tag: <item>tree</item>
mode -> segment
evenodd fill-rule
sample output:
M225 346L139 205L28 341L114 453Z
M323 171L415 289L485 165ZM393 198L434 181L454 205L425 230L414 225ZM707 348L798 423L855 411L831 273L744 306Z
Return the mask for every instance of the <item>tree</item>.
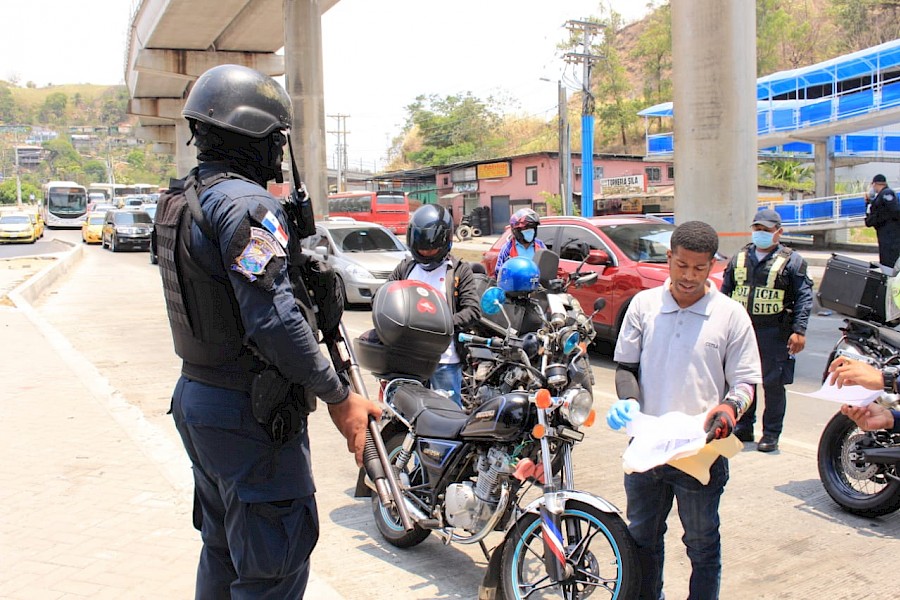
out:
M407 163L415 166L448 164L454 162L492 156L495 149L501 146L503 141L494 133L502 119L493 99L482 100L473 96L470 91L460 94L447 96L442 98L435 95L418 95L414 102L406 107L407 117L401 137L395 139L393 149L394 161Z
M596 20L605 27L599 43L590 52L602 56L600 65L592 71L595 75L597 113L600 118L600 126L601 140L608 146L620 145L620 149L627 152L631 137L638 145L642 133L637 126L639 122L637 112L641 106L641 101L635 97L630 85L618 47L620 41L618 37L622 24L621 14L609 9L609 15Z
M17 204L17 187L15 177L11 177L4 180L0 185L0 204ZM23 202L27 202L31 194L34 194L36 198L40 196L40 191L37 186L26 181L21 181L21 191Z
M83 166L83 170L89 182L105 182L107 179L107 166L105 162L97 159L93 159L85 162Z
M850 52L866 48L900 38L900 0L830 0L830 12L840 33L839 45L842 50Z
M63 122L65 119L65 113L68 100L66 94L59 92L55 92L48 95L39 111L38 116L39 120L43 123L56 122Z
M788 159L786 160L770 160L760 163L761 174L759 183L782 189L791 192L810 191L813 186L812 178L814 171L813 167L796 160Z
M671 7L666 3L653 9L645 19L646 26L636 43L631 57L639 62L644 76L644 99L650 104L656 104L670 100L672 93L671 71L672 65Z

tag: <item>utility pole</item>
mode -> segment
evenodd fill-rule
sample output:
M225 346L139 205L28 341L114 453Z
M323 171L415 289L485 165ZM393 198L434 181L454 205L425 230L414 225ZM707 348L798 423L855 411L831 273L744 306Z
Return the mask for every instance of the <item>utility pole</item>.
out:
M345 180L348 167L346 137L347 133L346 128L346 120L350 115L339 114L334 115L328 115L328 117L336 119L338 124L337 131L330 131L326 133L335 134L337 139L336 152L336 159L335 163L337 171L337 191L341 192L345 191Z
M22 208L22 202L21 185L19 169L19 162L18 141L17 130L14 128L14 142L15 164L16 184L17 206L18 210Z
M561 81L558 81L559 125L559 167L560 190L562 207L564 215L568 216L572 214L572 201L570 181L570 156L569 131L567 103L567 92Z
M581 35L583 48L581 53L572 52L565 55L566 62L579 64L583 64L583 73L582 90L583 94L582 113L582 216L588 217L593 216L593 142L595 101L591 90L590 77L593 64L600 60L602 56L591 54L591 46L592 36L598 33L604 26L588 21L569 20L566 25L567 29L574 35Z

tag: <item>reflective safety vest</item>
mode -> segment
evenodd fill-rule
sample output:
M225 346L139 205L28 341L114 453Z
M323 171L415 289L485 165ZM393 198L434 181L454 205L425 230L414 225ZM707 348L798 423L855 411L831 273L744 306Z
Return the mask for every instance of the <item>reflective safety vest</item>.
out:
M769 265L763 282L759 272L754 280L747 278L750 266L747 246L737 254L734 271L735 285L731 297L742 304L753 318L779 316L784 310L786 287L783 277L779 277L786 267L793 250L783 247L779 250Z

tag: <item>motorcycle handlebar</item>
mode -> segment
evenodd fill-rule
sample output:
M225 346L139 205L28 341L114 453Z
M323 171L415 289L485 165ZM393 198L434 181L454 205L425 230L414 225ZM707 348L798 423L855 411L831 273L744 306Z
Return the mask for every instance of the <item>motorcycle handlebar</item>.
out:
M469 343L499 348L503 347L505 343L503 339L495 337L488 338L464 333L458 333L458 341L461 343Z

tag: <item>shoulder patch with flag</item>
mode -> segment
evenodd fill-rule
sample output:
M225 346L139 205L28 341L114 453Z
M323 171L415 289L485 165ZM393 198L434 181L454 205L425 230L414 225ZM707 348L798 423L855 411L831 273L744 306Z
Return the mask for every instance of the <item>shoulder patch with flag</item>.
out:
M260 222L266 230L270 232L281 245L282 247L286 248L288 243L288 235L276 217L271 211L267 211L265 215Z

